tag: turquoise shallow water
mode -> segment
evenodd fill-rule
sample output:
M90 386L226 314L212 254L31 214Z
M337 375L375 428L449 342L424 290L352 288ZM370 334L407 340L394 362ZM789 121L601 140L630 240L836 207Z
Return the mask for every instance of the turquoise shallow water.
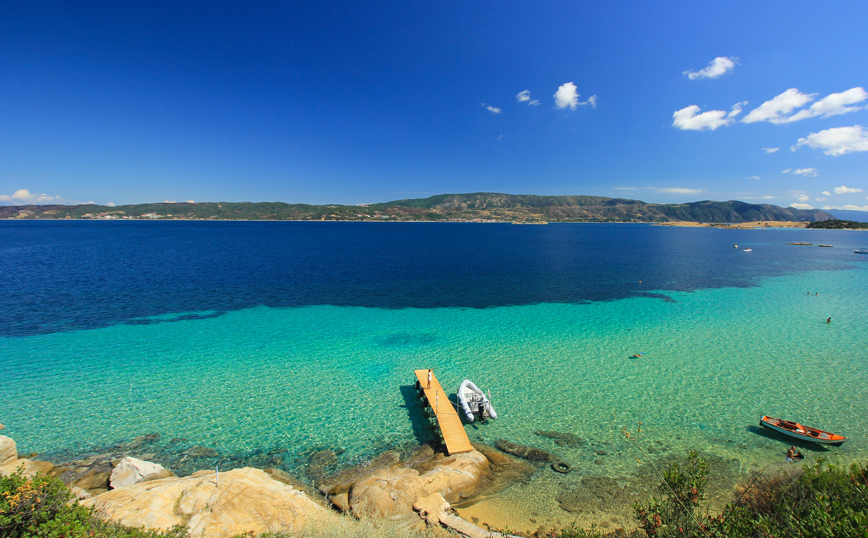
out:
M424 441L429 432L419 428L414 400L406 398L414 369L432 366L446 389L454 392L465 376L490 391L500 419L483 426L467 425L471 439L492 443L498 439L540 446L575 464L575 474L622 475L636 470L635 447L624 440L621 430L643 422L643 440L664 442L675 455L693 447L739 461L743 470L780 459L789 442L762 432L756 426L762 414L790 418L850 437L841 448L808 450L808 455L848 460L868 458L868 314L868 264L856 262L851 270L821 271L769 278L756 287L715 289L667 294L671 299L635 298L584 304L545 304L477 309L390 309L324 306L288 308L257 307L172 322L128 325L0 339L0 352L4 358L0 417L22 452L85 451L90 445L108 445L153 431L216 449L222 454L285 449L285 468L300 471L311 451L324 448L342 449L341 464L353 464L386 449ZM533 434L538 429L577 434L588 442L580 448L558 447L551 440ZM162 316L168 321L190 313Z

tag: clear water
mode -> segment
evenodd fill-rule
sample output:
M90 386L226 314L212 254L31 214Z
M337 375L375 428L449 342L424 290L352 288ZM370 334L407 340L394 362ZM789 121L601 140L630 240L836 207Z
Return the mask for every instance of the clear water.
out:
M500 420L465 426L472 440L493 443L499 438L547 449L575 466L570 481L587 474L624 475L637 471L636 448L621 433L643 422L642 442L664 444L671 455L695 448L737 461L741 471L780 459L790 442L757 428L761 415L787 417L850 437L841 448L803 447L808 455L847 460L868 458L868 260L851 252L866 235L846 232L701 230L597 225L551 231L539 226L382 228L348 227L347 242L369 241L341 252L320 244L285 269L304 273L310 288L302 300L284 283L285 296L273 293L286 253L261 250L246 262L265 269L264 284L252 273L231 268L196 277L190 267L219 263L226 249L247 247L226 244L215 254L197 246L182 226L177 237L158 227L120 228L116 222L69 239L73 227L0 228L7 238L1 278L19 285L29 279L30 289L6 288L5 328L0 339L0 420L21 451L70 456L153 432L219 451L217 457L196 464L241 464L267 453L281 453L279 465L303 477L308 455L319 449L339 449L341 466L359 462L386 450L429 440L432 434L421 419L411 387L414 369L433 367L445 389L454 392L465 376L489 391ZM414 273L388 246L401 241L423 253L464 234L471 245L523 245L522 263L486 264L479 256L494 256L490 250L459 245L451 255L439 251L412 263L448 257L455 267L477 267L468 277L482 292L441 266ZM154 249L143 275L131 269L128 288L111 282L127 269L109 268L71 248L123 249L142 238L158 237L175 256L183 237L189 260L172 266ZM277 242L287 229L274 225L270 239L241 223L230 241ZM568 432L586 439L581 447L561 447L535 430ZM356 283L356 302L373 304L327 304L334 295ZM529 234L557 234L560 253ZM34 266L54 256L74 258L49 269ZM590 251L576 244L592 241L597 229L607 240ZM308 274L298 264L314 266L320 253L329 266ZM515 286L508 305L491 297ZM362 248L379 253L363 262L353 259ZM140 280L168 283L172 295ZM384 305L389 293L401 293L394 306ZM797 239L815 243L813 247L784 245ZM733 242L754 248L752 254L730 247ZM539 293L571 299L539 301ZM199 309L168 310L179 304L198 305ZM62 282L42 283L33 275ZM419 307L406 306L419 296Z

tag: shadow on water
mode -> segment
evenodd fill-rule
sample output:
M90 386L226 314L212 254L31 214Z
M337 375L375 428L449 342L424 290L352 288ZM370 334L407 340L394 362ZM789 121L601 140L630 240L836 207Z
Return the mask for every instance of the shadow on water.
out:
M795 446L801 449L812 452L821 453L821 454L831 452L828 446L809 442L806 442L769 429L757 426L748 426L746 430L757 435L764 437L770 440L783 442L790 446Z
M422 398L413 385L402 385L400 389L411 425L413 435L419 444L435 444L439 443L439 439L435 436L433 426L429 418L427 410Z

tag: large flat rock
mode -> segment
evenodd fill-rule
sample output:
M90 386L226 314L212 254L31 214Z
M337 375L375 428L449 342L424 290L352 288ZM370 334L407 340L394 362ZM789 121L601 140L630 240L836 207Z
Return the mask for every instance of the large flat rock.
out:
M215 471L201 471L184 478L174 477L140 483L108 492L86 500L81 504L94 507L108 518L125 525L150 529L168 529L177 524L187 525L193 538L221 538L252 532L256 534L281 531L296 533L313 521L322 526L338 516L315 503L303 493L288 485L271 478L263 471L250 467L219 473L219 479Z

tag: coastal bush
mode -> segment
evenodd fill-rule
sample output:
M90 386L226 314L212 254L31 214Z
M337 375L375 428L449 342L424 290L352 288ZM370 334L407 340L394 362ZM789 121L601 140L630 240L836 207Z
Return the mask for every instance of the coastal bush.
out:
M79 504L68 489L59 479L39 474L32 478L26 478L18 472L8 476L0 476L0 535L4 538L188 538L186 527L180 526L165 532L149 531L142 529L134 529L99 519L93 510Z
M727 504L721 514L713 517L701 506L707 481L708 465L697 453L691 451L685 464L674 463L663 474L663 481L660 485L661 498L652 497L647 505L634 505L634 515L640 527L649 537L710 537L719 538L776 537L868 537L868 468L856 464L843 468L821 461L812 465L793 464L768 474L760 474L740 488L738 498Z
M662 498L653 497L648 505L635 505L634 514L640 526L648 536L700 536L705 534L704 515L700 513L700 503L704 498L704 489L707 483L708 463L695 451L691 451L684 465L674 461L667 470L663 472L663 481L658 488L663 494Z

